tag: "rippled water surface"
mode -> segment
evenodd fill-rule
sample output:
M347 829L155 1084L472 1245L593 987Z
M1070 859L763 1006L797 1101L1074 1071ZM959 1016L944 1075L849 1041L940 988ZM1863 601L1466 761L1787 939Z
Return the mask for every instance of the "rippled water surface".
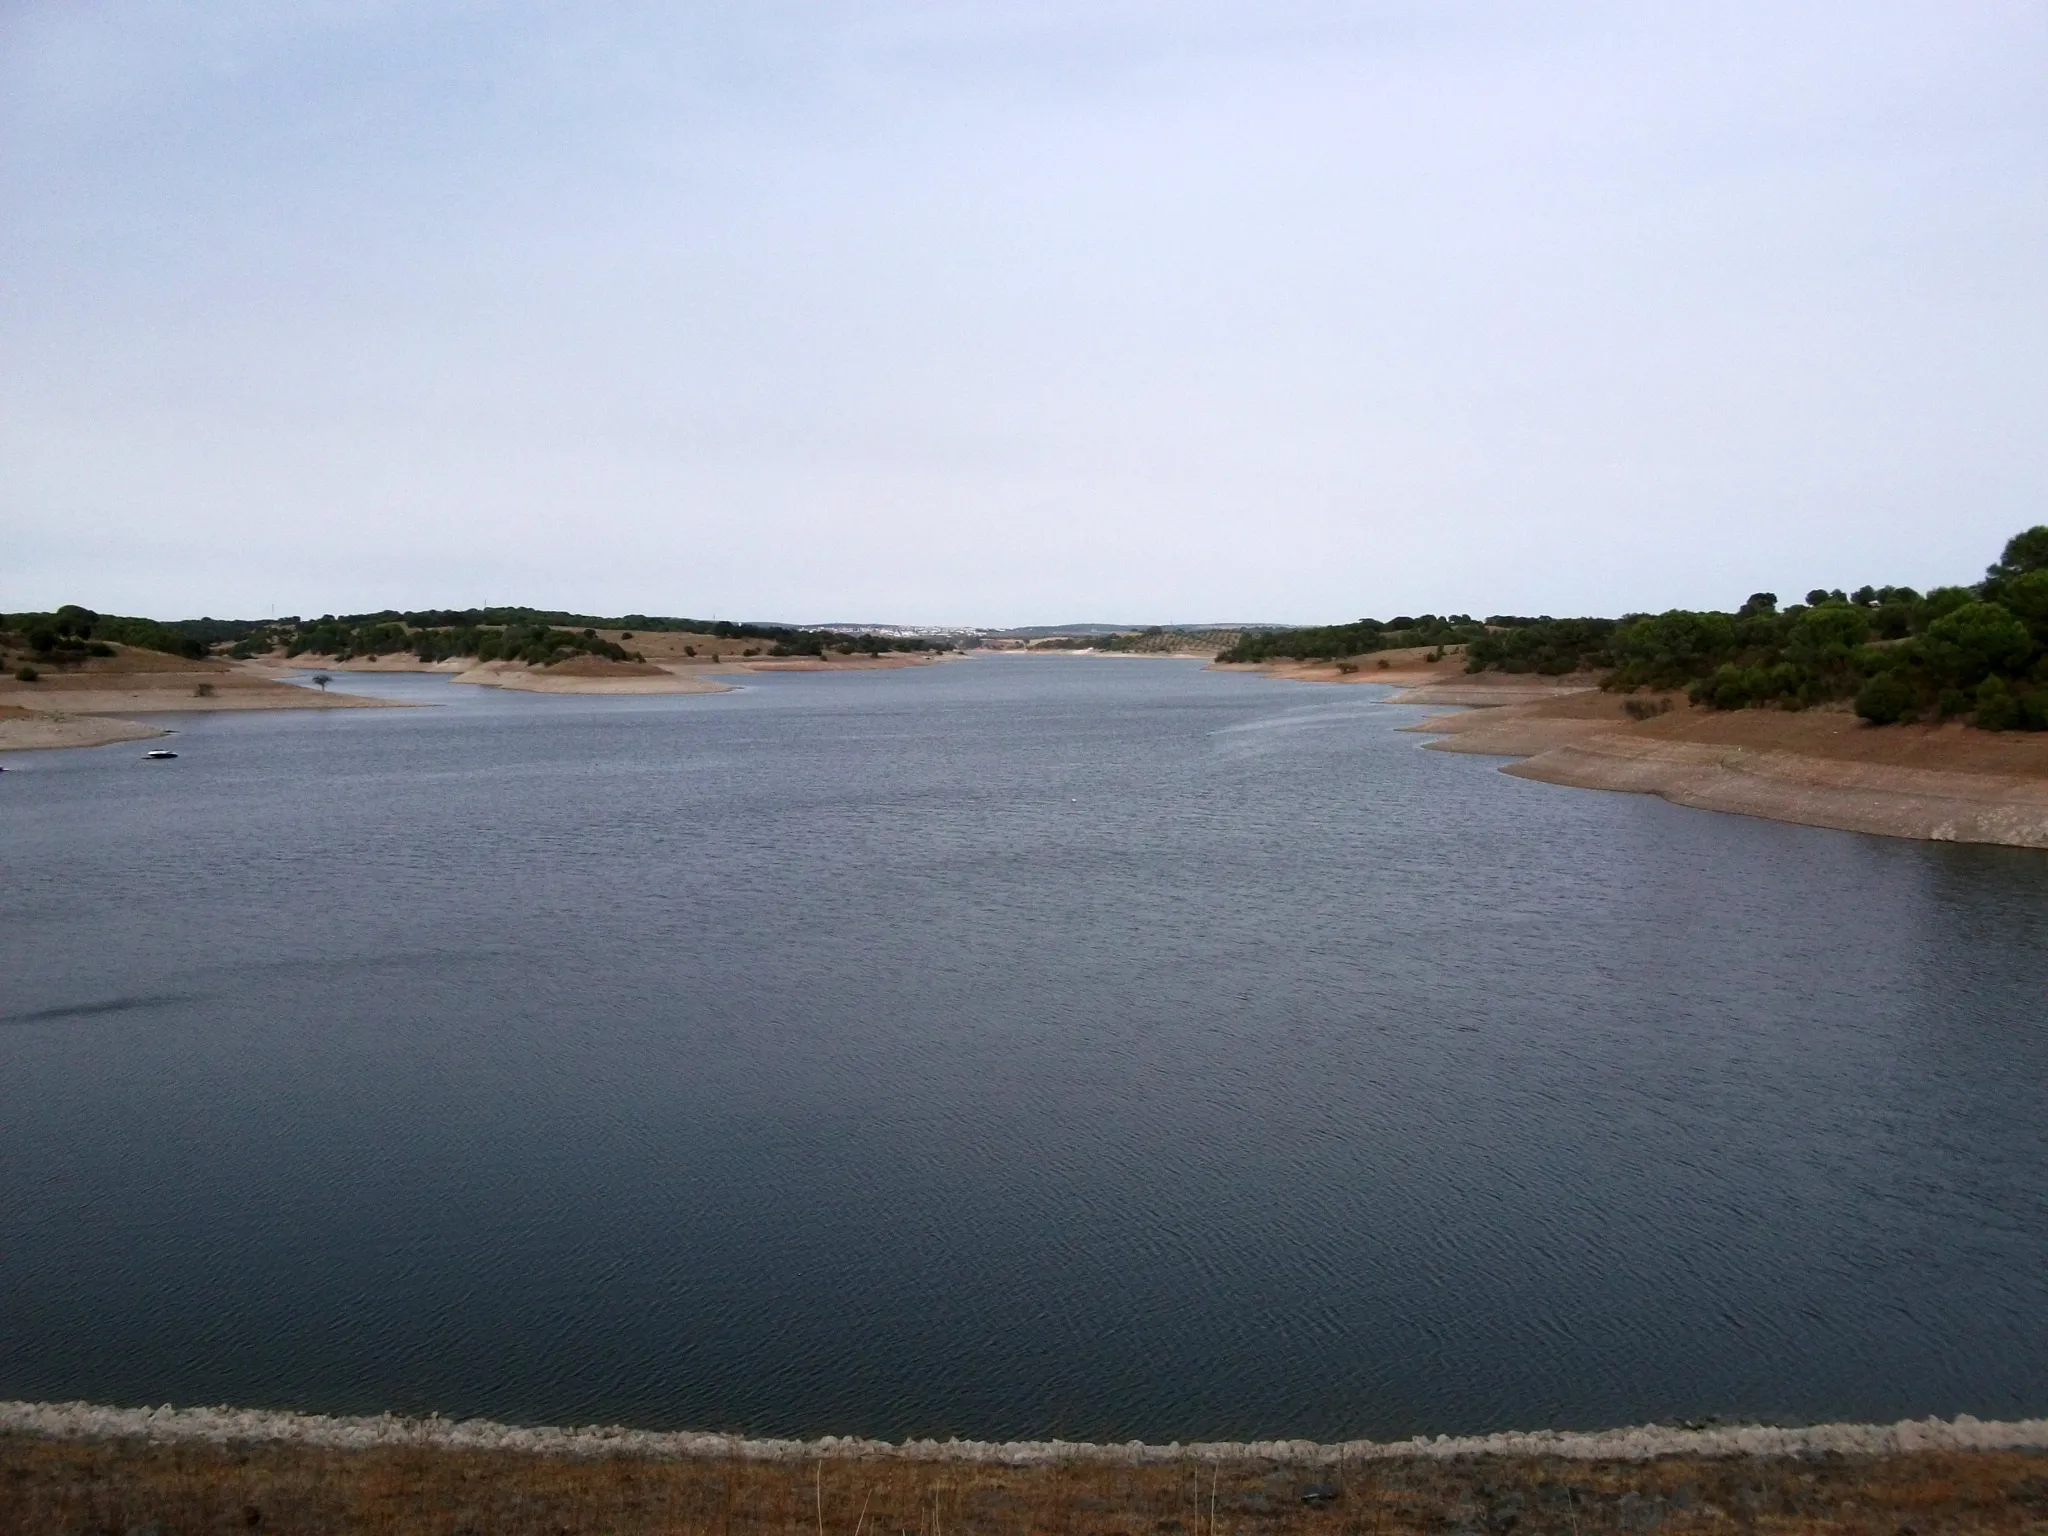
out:
M1377 689L1294 686L1159 661L992 658L895 674L769 676L724 697L580 700L480 692L424 677L375 684L440 708L182 718L170 765L123 747L11 757L0 783L0 1396L201 1402L800 1432L1088 1437L1401 1434L1709 1416L1847 1417L2048 1412L2048 857L1823 832L1512 780L1490 760L1424 752Z

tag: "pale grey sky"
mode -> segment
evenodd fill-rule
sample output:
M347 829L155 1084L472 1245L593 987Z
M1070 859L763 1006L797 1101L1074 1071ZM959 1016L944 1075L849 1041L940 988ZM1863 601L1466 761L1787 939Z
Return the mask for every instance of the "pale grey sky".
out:
M986 623L1254 618L1312 622L1420 609L1565 613L1735 603L1753 589L1973 579L2008 533L2048 516L2048 3L1208 3L763 0L635 5L414 0L11 0L0 29L0 609L70 602L167 617L515 602L592 611Z

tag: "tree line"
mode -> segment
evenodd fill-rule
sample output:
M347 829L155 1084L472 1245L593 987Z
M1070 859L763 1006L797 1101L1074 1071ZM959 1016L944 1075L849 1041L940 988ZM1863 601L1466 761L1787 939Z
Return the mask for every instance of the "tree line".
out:
M0 632L9 633L38 663L61 666L95 655L111 655L114 643L192 659L204 658L222 646L237 660L281 652L289 657L311 654L344 661L410 653L423 662L473 657L479 661L510 660L545 666L579 655L595 655L625 662L645 657L598 633L610 629L630 640L636 633L696 633L737 642L758 642L745 653L787 656L945 650L949 644L939 639L852 634L797 626L645 616L599 617L519 607L381 612L311 619L218 620L210 617L170 621L102 614L72 603L51 612L0 615Z
M1802 602L1781 607L1775 593L1756 592L1733 612L1680 610L1606 618L1428 616L1246 635L1219 660L1326 659L1418 645L1461 644L1468 672L1598 673L1609 690L1685 690L1694 703L1720 709L1763 707L1800 709L1847 700L1862 718L1876 724L1961 717L1989 730L2048 730L2048 525L2014 535L1979 583L1920 591L1903 586L1815 589Z
M629 641L638 633L697 633L725 640L761 642L745 655L763 650L774 656L824 655L829 650L846 654L945 649L943 641L853 634L780 625L627 616L607 618L516 608L398 612L271 622L266 629L239 639L230 654L243 658L281 647L289 657L310 652L345 659L411 652L424 662L463 657L549 665L580 653L640 662L644 656L602 636L600 630L613 630Z
M194 659L208 655L208 642L175 626L150 619L104 615L74 604L66 604L52 612L29 612L0 615L0 629L9 632L37 661L60 665L81 660L90 655L111 656L113 643Z
M1507 618L1492 618L1481 622L1463 614L1447 616L1400 616L1384 621L1367 617L1346 625L1247 631L1216 658L1224 662L1254 662L1278 659L1331 660L1393 649L1470 644L1486 635L1490 626L1529 622Z

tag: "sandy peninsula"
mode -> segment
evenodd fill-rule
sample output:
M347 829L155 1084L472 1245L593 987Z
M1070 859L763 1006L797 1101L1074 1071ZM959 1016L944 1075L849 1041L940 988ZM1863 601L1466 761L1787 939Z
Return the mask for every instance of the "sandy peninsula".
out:
M1597 686L1597 680L1580 677L1556 679L1527 674L1467 674L1462 654L1455 650L1440 654L1434 647L1413 647L1337 660L1298 661L1283 659L1253 663L1212 662L1212 670L1254 673L1279 680L1317 683L1389 685L1406 689L1428 688L1456 690L1455 696L1444 692L1416 702L1491 704L1580 691Z
M33 710L10 704L0 706L0 751L100 746L122 741L147 739L167 734L164 730L141 723L94 715L77 715L54 711Z
M164 734L160 729L122 716L251 709L343 709L386 706L390 701L324 692L276 680L223 661L190 659L116 645L112 655L41 668L35 681L24 681L10 673L0 677L0 751L100 745Z
M315 653L262 656L248 660L190 659L122 645L112 646L113 654L39 666L33 682L0 674L0 751L98 745L162 734L155 726L110 717L223 710L409 707L408 702L306 686L307 675L444 674L457 683L531 693L628 696L713 694L731 691L735 680L755 671L852 672L930 665L943 658L932 652L770 657L766 643L684 632L643 633L612 631L601 635L645 658L625 661L583 654L549 666L465 658L426 662L409 653L343 659Z
M535 693L605 695L698 694L730 691L729 685L710 678L644 662L621 662L598 656L579 656L544 668L499 661L473 665L453 675L453 682Z
M614 1428L547 1429L445 1419L331 1418L228 1409L106 1408L83 1404L0 1403L0 1527L24 1530L240 1530L553 1533L561 1530L873 1533L1050 1531L1075 1536L1248 1531L1304 1536L1441 1531L1604 1533L1828 1530L1850 1536L2035 1530L2048 1503L2048 1421L1922 1420L1883 1425L1657 1427L1326 1444L1297 1440L1184 1444L760 1439Z
M344 659L308 652L295 657L267 656L240 665L252 675L280 679L314 670L351 674L442 673L461 683L537 693L608 695L717 693L730 690L728 679L758 672L856 672L930 665L943 658L932 652L773 657L766 642L683 631L639 632L600 629L597 635L644 659L623 661L587 654L542 667L503 661L480 662L471 657L423 663L410 653Z
M327 693L287 683L220 660L183 658L116 644L110 657L91 657L61 666L43 666L36 681L24 681L11 674L0 676L0 704L46 713L88 715L284 708L303 709L378 707L387 701Z
M614 660L601 656L581 655L542 668L508 661L479 662L472 656L423 663L412 652L342 659L310 652L291 657L272 655L237 664L248 675L270 679L303 678L309 671L354 676L440 674L460 683L518 691L557 694L690 694L728 691L728 685L708 679L705 667Z

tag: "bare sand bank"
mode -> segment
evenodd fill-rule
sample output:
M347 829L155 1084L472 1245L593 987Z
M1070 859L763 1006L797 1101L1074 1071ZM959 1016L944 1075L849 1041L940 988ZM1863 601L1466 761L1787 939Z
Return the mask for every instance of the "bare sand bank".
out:
M162 729L141 723L99 716L83 716L32 710L10 705L0 705L0 751L43 750L71 747L93 747L122 741L147 739L167 734Z
M700 694L730 691L730 686L701 675L689 675L650 663L620 662L601 657L582 656L540 669L520 663L492 662L471 666L453 675L452 682L537 693L603 695Z
M165 735L162 729L123 716L263 709L344 709L390 707L394 701L324 692L282 681L275 675L219 660L183 658L116 644L112 654L37 668L41 676L30 682L9 674L0 678L0 751L94 746Z
M72 716L261 709L322 709L380 707L390 702L366 697L324 693L223 661L177 657L116 645L114 655L41 670L40 678L29 683L10 675L0 679L0 703L42 713Z
M1572 787L1656 794L1675 803L1814 826L1928 840L2048 848L2048 738L2024 733L1988 733L1957 724L1870 727L1845 709L1717 711L1692 707L1682 695L1618 695L1601 692L1595 675L1467 674L1455 652L1436 662L1414 650L1349 663L1273 663L1251 669L1285 681L1386 683L1398 688L1391 703L1462 706L1465 712L1435 716L1407 729L1437 736L1431 749L1527 759L1503 768L1511 775Z
M410 706L397 701L347 694L329 693L289 684L202 678L195 682L151 687L122 686L49 688L36 695L38 702L50 711L74 714L120 715L273 709L348 709ZM17 703L20 696L11 696L5 702Z
M1657 794L1675 803L1802 824L1927 840L2048 848L2048 739L2031 734L1982 732L1959 724L1872 727L1844 709L1717 711L1693 708L1681 697L1647 698L1585 693L1430 719L1410 728L1439 735L1434 749L1526 758L1503 769L1516 776L1567 786ZM1631 719L1628 706L1665 711Z
M727 692L726 685L705 681L695 674L652 663L617 662L605 657L579 656L544 668L503 661L479 663L473 656L425 663L409 653L341 661L308 653L286 661L267 657L238 664L248 674L275 680L319 671L352 675L401 674L440 674L460 683L520 691L557 694L681 694Z
M294 658L264 657L237 664L238 671L273 680L312 671L354 674L399 673L442 673L461 683L540 693L607 695L718 693L730 690L732 684L721 680L758 672L855 672L930 665L943 658L932 653L884 653L878 656L769 657L765 644L684 632L642 633L601 630L600 635L646 657L641 663L580 655L544 668L506 661L479 662L472 657L427 663L408 653L341 660L308 652Z
M665 634L615 638L646 650L644 663L581 655L542 669L512 662L477 663L473 657L427 663L410 654L342 660L310 653L291 658L268 656L242 661L182 658L120 645L113 655L43 668L34 682L0 675L0 751L95 745L162 734L156 727L109 717L226 710L412 707L405 701L307 687L305 675L322 671L340 675L441 674L456 682L533 693L595 695L692 695L731 692L734 680L754 671L843 672L929 665L941 658L928 653L896 653L879 656L766 658L716 636Z
M1212 670L1249 672L1283 681L1393 686L1404 691L1389 702L1490 706L1557 697L1598 689L1598 677L1583 673L1551 678L1535 674L1467 673L1462 653L1455 649L1439 656L1433 647L1419 647L1368 654L1344 660L1308 661L1279 660L1259 663L1212 663Z
M1341 661L1300 661L1285 659L1246 663L1211 662L1211 670L1250 673L1285 681L1332 683L1362 683L1403 686L1413 686L1463 674L1463 659L1454 654L1438 661L1428 660L1434 648L1412 648L1382 652Z

